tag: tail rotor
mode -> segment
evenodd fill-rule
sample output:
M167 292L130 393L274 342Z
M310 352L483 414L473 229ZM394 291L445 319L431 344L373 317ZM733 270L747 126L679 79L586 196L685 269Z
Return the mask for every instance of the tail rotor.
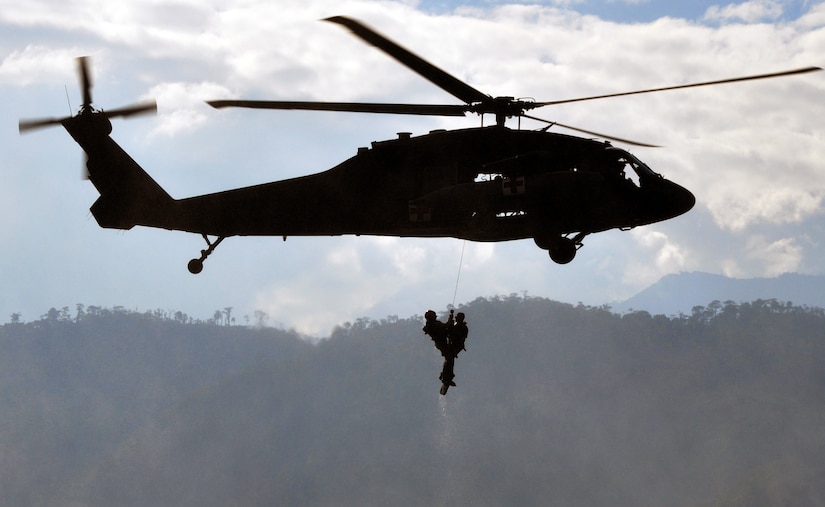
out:
M75 118L98 116L105 118L124 117L129 117L142 114L155 114L157 110L157 103L153 100L107 111L95 110L92 106L92 91L93 84L89 67L89 57L78 57L77 62L77 68L83 99L83 103L77 115L58 118L50 118L19 120L19 132L23 133L56 125L62 125L68 120Z

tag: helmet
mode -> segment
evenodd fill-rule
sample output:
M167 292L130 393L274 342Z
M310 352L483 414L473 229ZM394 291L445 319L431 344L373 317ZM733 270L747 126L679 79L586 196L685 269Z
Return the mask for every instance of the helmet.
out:
M428 310L425 314L425 319L428 320L432 320L436 319L437 315L436 314L433 310Z
M464 321L465 317L465 314L462 312L458 312L456 315L456 319L459 323L460 322Z

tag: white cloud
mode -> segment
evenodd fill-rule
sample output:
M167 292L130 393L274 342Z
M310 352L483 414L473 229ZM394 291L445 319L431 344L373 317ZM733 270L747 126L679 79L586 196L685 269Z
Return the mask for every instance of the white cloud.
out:
M20 86L27 86L44 83L50 84L77 80L76 67L72 62L76 57L83 54L82 50L76 48L66 49L61 48L57 49L39 45L27 45L23 49L15 50L4 57L0 63L0 82Z
M458 252L454 241L437 241L430 243L412 239L369 237L353 238L343 237L321 254L321 259L307 258L305 266L287 280L280 280L274 285L260 292L256 298L256 308L263 310L277 322L287 322L302 332L319 336L345 321L352 321L365 315L374 315L376 307L384 300L393 299L409 291L418 291L421 286L430 287L430 295L439 294L442 300L449 288L451 295L458 267ZM445 258L455 262L443 262Z
M784 273L795 272L798 268L800 264L802 256L802 248L794 238L783 238L773 241L761 236L755 236L750 238L747 244L748 258L758 261L764 267L763 275L768 277L777 276Z
M735 231L741 231L752 225L766 222L779 225L794 223L798 223L809 217L818 213L821 209L825 189L815 189L809 192L802 189L780 188L773 188L765 191L760 190L749 196L742 196L740 192L731 193L710 196L708 206L716 218L718 224L724 229Z
M639 284L643 287L651 284L666 274L683 271L688 267L690 254L684 247L676 243L664 233L651 228L644 228L631 231L632 236L645 252L640 258L630 261L625 274L625 280L629 283Z
M809 9L798 21L798 25L810 28L822 27L825 23L825 4L818 2L809 6L807 1L805 6Z
M145 100L153 99L158 102L159 120L156 127L152 130L151 135L162 135L172 137L182 131L191 132L208 121L212 112L205 101L217 97L225 97L230 93L224 86L214 83L206 82L196 83L174 82L167 82L152 87L144 96Z
M783 12L783 7L781 2L777 0L750 0L736 4L729 4L722 7L718 6L712 6L706 10L704 19L714 21L723 21L740 20L747 23L776 20L782 16Z

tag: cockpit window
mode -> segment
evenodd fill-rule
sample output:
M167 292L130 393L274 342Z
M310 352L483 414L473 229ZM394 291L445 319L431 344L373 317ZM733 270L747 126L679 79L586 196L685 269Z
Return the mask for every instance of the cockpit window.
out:
M636 157L624 150L617 148L611 147L607 149L610 159L615 160L617 173L622 171L625 178L631 181L637 186L641 186L642 181L655 177L661 177Z

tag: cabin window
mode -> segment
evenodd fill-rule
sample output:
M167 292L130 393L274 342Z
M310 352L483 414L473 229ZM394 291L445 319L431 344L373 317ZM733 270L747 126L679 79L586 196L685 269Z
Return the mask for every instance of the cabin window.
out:
M494 181L502 179L503 175L500 173L478 173L474 181L475 183Z

